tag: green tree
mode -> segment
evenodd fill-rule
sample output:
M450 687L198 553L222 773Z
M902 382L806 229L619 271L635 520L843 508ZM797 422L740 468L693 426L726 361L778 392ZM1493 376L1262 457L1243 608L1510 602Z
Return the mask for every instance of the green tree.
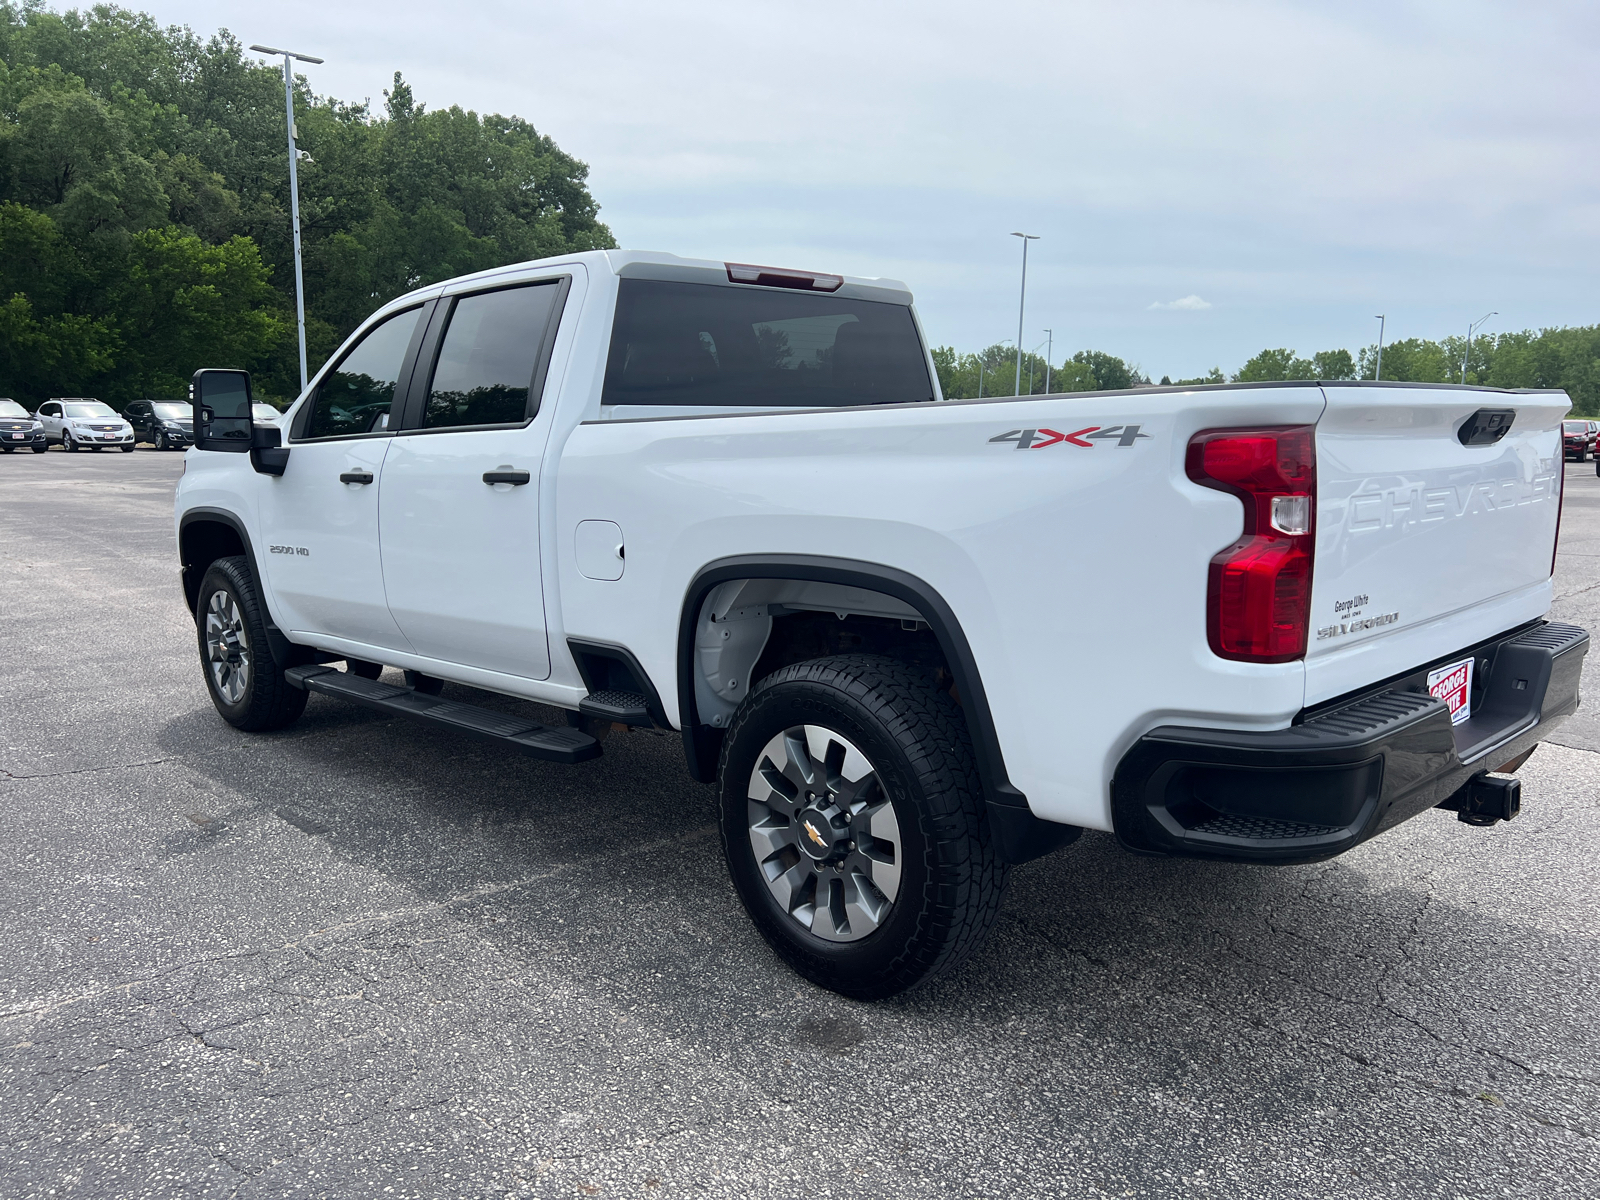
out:
M1312 360L1298 357L1292 349L1264 349L1245 363L1234 378L1239 382L1255 382L1305 380L1314 379L1315 369Z
M1313 377L1319 380L1338 381L1355 379L1357 375L1356 363L1349 351L1344 349L1317 352L1313 356Z

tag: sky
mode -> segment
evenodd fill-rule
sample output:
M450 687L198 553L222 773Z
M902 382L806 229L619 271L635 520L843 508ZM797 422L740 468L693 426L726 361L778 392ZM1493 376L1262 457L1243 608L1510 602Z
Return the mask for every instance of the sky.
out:
M930 340L968 350L1017 336L1022 244L1012 231L1031 232L1023 342L1032 351L1052 329L1055 362L1088 347L1128 358L1155 379L1231 371L1264 347L1355 350L1374 341L1384 312L1389 339L1454 335L1492 309L1486 332L1600 322L1600 4L1542 3L1209 0L1085 2L705 2L321 0L123 0L160 20L325 57L304 72L316 92L380 104L397 69L424 105L521 115L590 167L590 187L621 247L903 280L911 287Z

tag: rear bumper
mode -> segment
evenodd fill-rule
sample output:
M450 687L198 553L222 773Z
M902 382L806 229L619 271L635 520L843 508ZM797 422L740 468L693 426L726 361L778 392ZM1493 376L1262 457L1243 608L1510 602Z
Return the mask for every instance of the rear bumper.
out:
M1127 848L1141 852L1266 863L1310 862L1334 856L1425 810L1452 801L1473 778L1520 759L1579 705L1579 676L1590 638L1578 626L1541 622L1460 651L1371 690L1307 710L1289 729L1261 732L1163 726L1143 736L1122 759L1113 778L1112 805L1117 837ZM1447 706L1425 690L1428 669L1469 656L1477 659L1471 719L1452 727Z

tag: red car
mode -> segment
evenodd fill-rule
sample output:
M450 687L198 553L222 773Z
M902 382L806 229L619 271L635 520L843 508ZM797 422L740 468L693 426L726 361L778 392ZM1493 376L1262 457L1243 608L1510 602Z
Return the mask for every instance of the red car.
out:
M1581 419L1571 419L1563 422L1563 439L1564 457L1579 462L1585 462L1596 455L1597 437L1600 437L1600 421Z

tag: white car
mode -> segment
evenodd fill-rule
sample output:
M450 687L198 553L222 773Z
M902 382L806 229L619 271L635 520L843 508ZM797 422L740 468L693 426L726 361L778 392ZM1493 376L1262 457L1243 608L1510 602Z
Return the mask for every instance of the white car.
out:
M221 717L245 731L287 726L315 692L486 739L548 761L582 762L617 724L681 730L689 772L716 787L726 864L754 924L793 968L823 986L864 999L891 995L947 969L976 946L999 912L1010 867L1100 829L1132 851L1256 864L1324 860L1434 807L1487 827L1519 811L1518 766L1577 704L1586 631L1548 621L1562 477L1563 392L1359 383L1228 385L943 402L908 291L899 283L629 252L598 251L505 268L422 289L382 307L333 357L276 427L252 427L245 373L205 369L194 376L197 442L176 491L176 539L207 686ZM443 681L567 709L568 724L551 727L440 692Z
M44 425L47 442L59 442L67 452L115 446L130 454L135 448L134 433L131 425L106 404L91 398L53 398L40 405L35 417Z

